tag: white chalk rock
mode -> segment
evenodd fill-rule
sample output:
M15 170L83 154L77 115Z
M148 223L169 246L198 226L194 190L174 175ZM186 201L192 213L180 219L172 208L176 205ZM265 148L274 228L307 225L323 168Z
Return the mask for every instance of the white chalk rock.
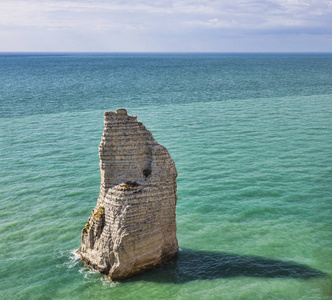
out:
M137 116L128 116L126 109L120 109L114 112L104 112L104 130L99 148L101 181L100 192L96 205L82 231L82 243L78 252L83 262L108 275L111 280L122 279L159 265L175 256L178 250L178 244L176 236L176 220L175 211L177 199L176 193L177 189L176 181L177 173L174 162L166 148L156 142L151 134L142 123L137 121Z

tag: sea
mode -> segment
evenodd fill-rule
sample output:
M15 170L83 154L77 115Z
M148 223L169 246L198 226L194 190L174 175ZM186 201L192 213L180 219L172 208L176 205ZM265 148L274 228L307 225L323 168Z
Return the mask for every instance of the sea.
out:
M4 53L0 53L0 300L31 299L172 299L271 300L275 299L304 300L332 299L332 53L251 53ZM103 112L125 108L150 130L157 141L168 149L177 167L177 236L180 248L176 259L162 266L125 280L111 282L105 276L82 264L75 252L80 247L82 230L97 201L100 181L98 147L103 129Z

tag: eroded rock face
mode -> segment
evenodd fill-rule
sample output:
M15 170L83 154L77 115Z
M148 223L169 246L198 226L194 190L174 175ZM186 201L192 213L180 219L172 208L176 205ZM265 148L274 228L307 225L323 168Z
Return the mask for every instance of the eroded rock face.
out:
M128 116L126 109L120 109L114 112L104 112L104 130L99 148L101 180L100 193L95 207L82 231L82 242L79 251L82 261L103 273L108 275L111 280L122 279L158 265L174 257L179 249L176 234L175 208L177 199L176 190L177 190L176 181L177 173L174 162L166 148L156 142L151 134L142 123L137 121L137 116Z

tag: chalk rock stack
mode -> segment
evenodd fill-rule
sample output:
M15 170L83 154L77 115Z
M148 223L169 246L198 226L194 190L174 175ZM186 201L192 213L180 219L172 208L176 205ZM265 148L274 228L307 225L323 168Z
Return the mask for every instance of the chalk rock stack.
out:
M159 265L175 256L178 250L178 244L176 236L176 229L175 210L177 199L176 191L177 187L176 182L177 172L174 162L166 148L156 142L151 134L142 123L137 121L137 117L127 115L126 109L120 109L114 112L110 111L104 113L104 130L99 148L101 181L100 192L96 205L82 231L82 243L78 252L83 262L91 266L102 273L107 274L111 280L122 279Z

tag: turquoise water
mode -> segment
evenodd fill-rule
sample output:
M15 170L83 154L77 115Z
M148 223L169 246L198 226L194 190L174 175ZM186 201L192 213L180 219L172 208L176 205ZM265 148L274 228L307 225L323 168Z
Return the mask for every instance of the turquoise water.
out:
M37 55L0 55L0 148L1 152L0 269L0 299L332 299L332 291L332 55L326 54L249 54L187 54ZM103 128L103 111L124 107L146 125L157 141L167 147L178 168L177 234L181 250L176 260L159 268L120 282L112 282L82 264L73 253L80 245L81 230L96 202L99 192L99 167L98 146Z

